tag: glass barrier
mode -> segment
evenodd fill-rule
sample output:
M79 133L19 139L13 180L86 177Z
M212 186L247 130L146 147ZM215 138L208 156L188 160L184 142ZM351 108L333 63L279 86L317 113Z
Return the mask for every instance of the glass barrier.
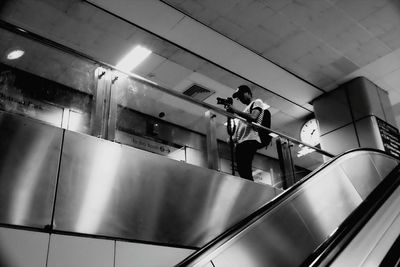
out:
M252 172L253 180L258 183L270 185L277 188L286 189L319 167L333 156L326 152L310 145L301 142L295 139L273 130L265 128L258 124L246 122L244 119L242 121L255 129L263 129L268 131L271 137L271 141L268 146L258 149L252 162ZM235 154L235 146L229 142L225 142L223 137L218 143L219 161L220 171L239 176ZM225 140L229 140L229 133L226 129ZM234 120L239 120L236 116ZM227 123L225 123L224 127L227 127Z
M0 110L28 117L59 127L83 133L90 134L90 124L93 101L94 83L94 71L97 66L83 59L16 34L0 28L0 49L3 55L0 64ZM6 58L12 50L19 47L25 47L29 49L23 58L11 60Z
M246 84L251 87L255 98L261 98L271 106L273 138L268 148L258 150L253 161L253 176L255 181L285 189L322 164L328 155L289 136L294 136L292 124L300 125L312 112L203 59L156 36L122 20L83 1L71 1L72 8L67 12L63 12L63 5L58 2L50 5L55 14L63 14L63 22L78 23L76 13L83 9L92 11L95 15L85 22L85 29L76 26L72 37L68 28L59 27L51 40L42 36L43 30L31 16L20 16L11 20L18 25L30 25L30 32L7 22L6 9L0 19L0 51L2 55L0 65L0 110L32 118L59 127L113 141L198 166L214 169L229 174L238 175L233 146L227 130L228 117L238 121L239 117L230 115L218 103L217 98L229 98L239 85ZM126 51L135 44L150 49L147 59L135 68L133 73L124 69L122 63L117 61L123 53L110 51L110 46ZM88 38L74 38L96 29L101 21L107 21L109 25L100 24L105 28L114 26L125 29L127 37L103 33L101 41L93 41ZM22 15L25 11L23 1L9 2L6 8L18 10ZM25 55L18 59L7 58L10 51L25 48ZM234 102L236 109L243 110L244 106ZM44 7L49 4L43 0Z
M131 77L127 77L119 72L117 81L112 85L111 90L114 94L112 104L116 114L115 133L113 139L117 142L121 143L181 161L203 167L207 167L206 126L207 121L205 117L207 109L201 106L196 105L184 99L166 93L159 90L156 86L149 83L145 83Z

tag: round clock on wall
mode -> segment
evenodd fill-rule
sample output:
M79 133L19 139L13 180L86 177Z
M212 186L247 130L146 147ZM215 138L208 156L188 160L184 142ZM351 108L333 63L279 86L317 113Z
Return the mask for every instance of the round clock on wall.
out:
M320 137L318 121L314 118L312 118L304 123L300 131L300 140L305 143L309 144L313 146L317 146L320 142Z

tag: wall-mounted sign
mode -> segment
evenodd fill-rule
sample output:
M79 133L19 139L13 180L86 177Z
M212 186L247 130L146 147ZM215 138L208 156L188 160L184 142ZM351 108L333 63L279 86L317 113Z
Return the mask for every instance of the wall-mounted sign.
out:
M167 155L178 150L178 148L156 142L152 140L126 133L126 132L119 131L117 130L115 135L116 141L124 144L129 145L134 147L161 155L167 156Z
M385 151L390 154L397 158L400 158L400 137L399 130L393 126L382 120L376 117L377 122L379 130L383 144Z

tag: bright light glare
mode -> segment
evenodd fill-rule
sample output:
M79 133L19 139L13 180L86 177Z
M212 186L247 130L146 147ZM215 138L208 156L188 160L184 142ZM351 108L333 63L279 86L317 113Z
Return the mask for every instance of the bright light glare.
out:
M279 137L278 136L278 135L274 133L269 133L269 135L273 138Z
M118 63L116 67L124 71L130 72L131 71L137 66L145 60L152 52L152 51L146 48L139 45L135 47Z
M25 51L18 49L12 51L7 54L7 59L10 60L14 60L19 58L23 56L25 52Z

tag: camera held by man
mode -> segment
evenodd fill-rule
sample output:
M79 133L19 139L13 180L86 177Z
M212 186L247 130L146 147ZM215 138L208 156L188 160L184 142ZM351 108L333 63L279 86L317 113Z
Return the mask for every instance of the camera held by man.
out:
M230 97L226 98L222 98L218 97L216 98L217 100L217 104L220 105L224 105L225 108L232 105L233 103L233 98Z

